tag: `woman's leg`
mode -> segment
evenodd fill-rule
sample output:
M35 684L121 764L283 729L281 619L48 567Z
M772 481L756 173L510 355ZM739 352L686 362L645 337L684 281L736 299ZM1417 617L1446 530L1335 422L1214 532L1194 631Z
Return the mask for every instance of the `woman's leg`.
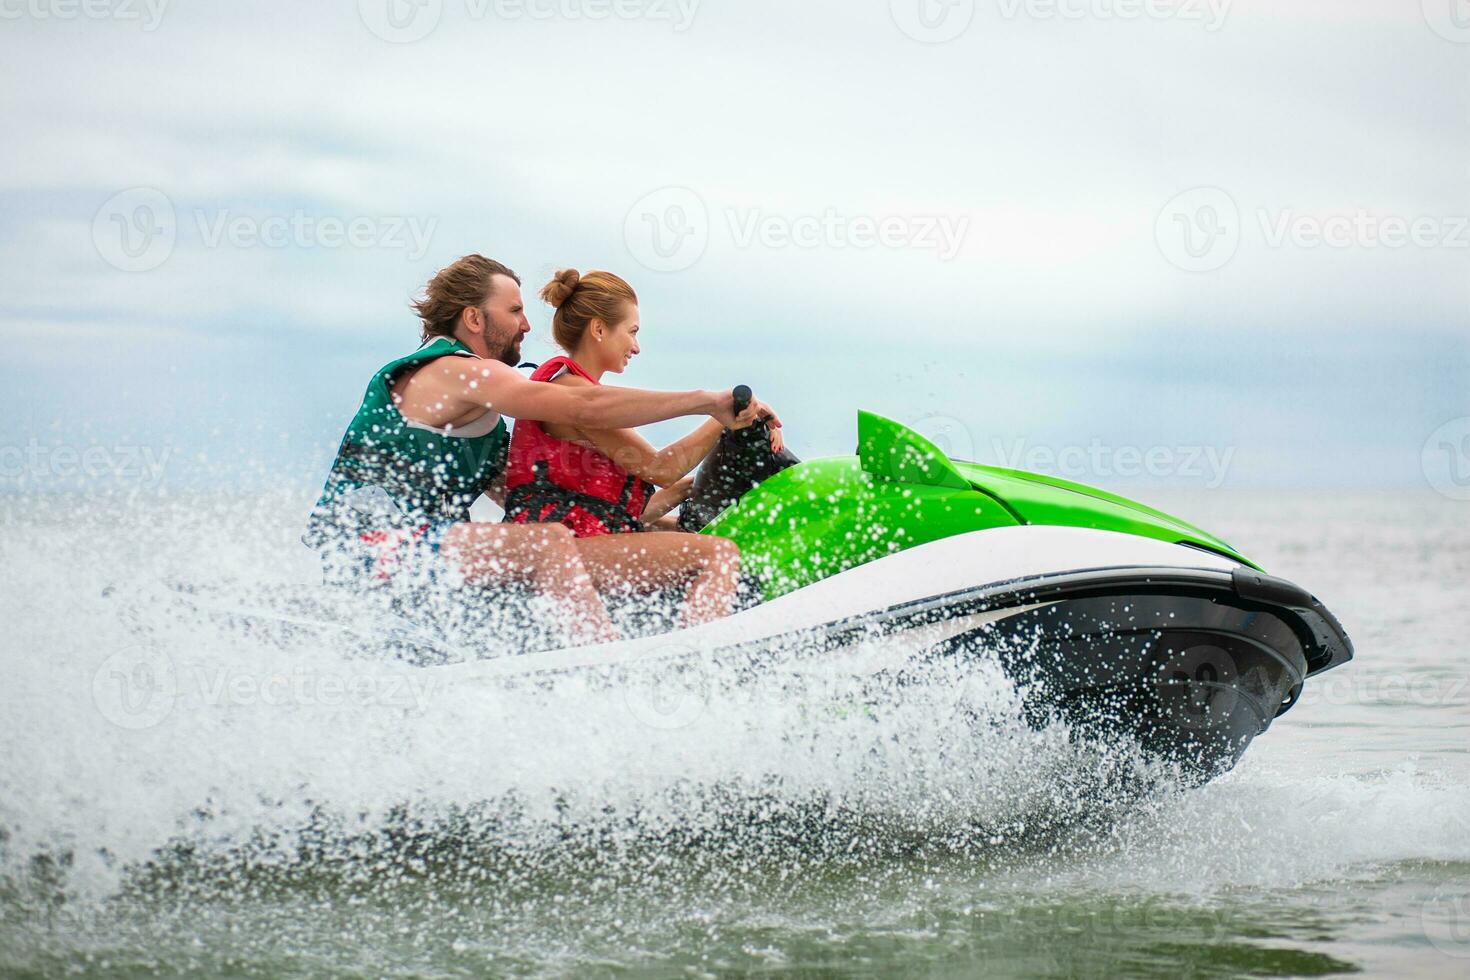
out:
M440 554L460 568L467 582L481 587L492 586L508 580L523 583L567 606L573 645L618 640L618 635L578 551L572 531L559 524L531 524L477 523L458 523L444 534Z
M644 592L660 588L676 587L685 589L683 626L692 626L728 615L732 612L738 583L739 553L734 543L726 539L704 535L680 533L626 533L603 535L576 539L576 546L597 590L601 592Z

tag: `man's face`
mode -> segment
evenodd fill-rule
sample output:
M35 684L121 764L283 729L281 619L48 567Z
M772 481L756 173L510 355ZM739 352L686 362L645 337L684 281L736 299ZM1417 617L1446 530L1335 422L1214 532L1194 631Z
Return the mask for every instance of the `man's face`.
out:
M498 274L492 277L492 289L490 297L481 308L483 319L483 339L486 351L482 354L516 367L520 360L522 338L531 330L525 312L519 285L510 277Z

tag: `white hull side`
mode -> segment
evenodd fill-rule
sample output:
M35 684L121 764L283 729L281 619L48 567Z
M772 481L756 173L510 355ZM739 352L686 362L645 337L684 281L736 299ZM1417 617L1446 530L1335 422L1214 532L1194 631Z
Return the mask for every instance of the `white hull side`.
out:
M435 667L463 682L585 667L630 664L771 641L936 596L997 583L1085 570L1145 566L1230 571L1241 566L1235 561L1190 547L1116 532L1056 526L1021 526L979 530L918 546L849 570L727 618L690 629L633 640ZM972 614L945 631L943 623L923 628L936 631L932 644L982 624ZM1019 608L977 614L987 621L996 621L1026 611Z

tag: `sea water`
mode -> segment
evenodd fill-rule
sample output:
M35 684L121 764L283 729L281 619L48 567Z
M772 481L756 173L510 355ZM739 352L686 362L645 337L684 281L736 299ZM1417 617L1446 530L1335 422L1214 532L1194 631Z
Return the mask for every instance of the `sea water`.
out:
M0 497L0 667L0 973L159 976L717 975L739 973L1103 976L1467 975L1470 953L1470 506L1411 490L1373 493L1226 492L1148 498L1218 533L1275 573L1306 585L1342 618L1359 659L1318 681L1224 779L1189 789L1126 745L1080 741L1059 724L1037 728L1022 720L1019 691L987 664L914 664L900 682L775 659L763 675L707 662L694 682L598 675L483 687L451 684L378 640L375 623L307 602L317 570L296 541L304 507L291 497L79 499Z

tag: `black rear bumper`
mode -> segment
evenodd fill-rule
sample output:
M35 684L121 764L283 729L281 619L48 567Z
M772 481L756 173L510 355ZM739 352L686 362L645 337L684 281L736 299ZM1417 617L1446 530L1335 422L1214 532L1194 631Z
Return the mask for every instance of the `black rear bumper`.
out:
M1089 569L990 584L895 607L863 619L869 629L878 624L899 632L921 621L951 619L973 613L1014 608L1018 613L979 626L934 648L933 654L994 657L1027 693L1029 708L1039 719L1060 712L1089 729L1123 730L1137 737L1142 744L1208 778L1233 766L1253 739L1296 703L1308 677L1348 662L1354 651L1340 623L1318 600L1294 584L1247 569L1228 570L1170 567L1116 567Z

